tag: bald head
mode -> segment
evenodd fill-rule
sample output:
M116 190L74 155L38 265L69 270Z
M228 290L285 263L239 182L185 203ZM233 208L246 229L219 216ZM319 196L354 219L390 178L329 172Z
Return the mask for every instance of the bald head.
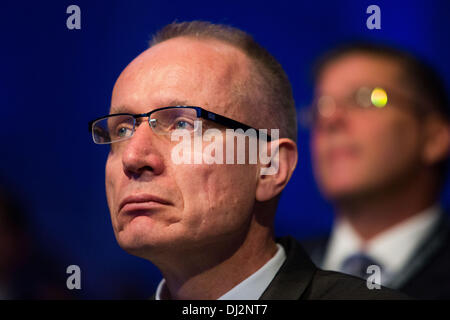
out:
M121 111L116 109L122 106L138 106L152 109L177 103L201 106L205 108L257 127L265 128L264 123L253 115L260 113L254 104L243 103L243 90L251 78L251 63L248 57L237 48L216 40L200 40L183 37L177 37L163 42L148 49L131 62L120 76L113 90L113 97L112 112ZM121 97L127 97L127 101L120 101Z
M265 49L261 46L248 34L241 30L226 25L214 24L204 21L192 21L190 22L173 23L166 26L154 36L150 45L154 46L168 40L182 37L202 41L214 41L229 45L237 49L248 58L248 66L249 73L246 78L242 78L234 84L232 93L235 100L244 108L250 110L250 119L249 123L258 128L276 128L280 130L280 137L286 137L296 141L297 135L297 128L295 104L290 83L283 69L276 59Z

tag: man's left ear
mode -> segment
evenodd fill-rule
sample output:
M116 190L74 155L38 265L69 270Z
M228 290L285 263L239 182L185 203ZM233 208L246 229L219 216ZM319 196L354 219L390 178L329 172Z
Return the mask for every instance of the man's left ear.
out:
M436 115L430 115L426 121L425 126L426 134L424 147L423 152L423 159L427 164L432 165L444 159L448 156L450 148L450 124L440 116Z
M258 184L256 190L256 200L261 202L270 200L279 194L284 189L290 178L297 164L298 156L297 145L293 140L286 138L283 138L273 141L269 144L271 155L271 162L265 165L261 165L259 172Z

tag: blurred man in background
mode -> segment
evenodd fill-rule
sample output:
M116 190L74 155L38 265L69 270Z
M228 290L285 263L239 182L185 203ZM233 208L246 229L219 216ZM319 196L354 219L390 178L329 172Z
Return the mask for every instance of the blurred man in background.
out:
M440 193L445 181L450 138L448 101L444 85L436 73L427 65L408 53L384 45L363 43L355 43L339 47L323 56L319 61L315 70L315 97L312 109L312 153L316 179L323 194L334 205L336 217L332 231L328 236L303 242L316 264L326 270L335 270L365 278L372 273L367 271L367 266L378 265L381 272L381 284L403 291L411 296L421 298L450 298L450 232L446 214L439 204Z

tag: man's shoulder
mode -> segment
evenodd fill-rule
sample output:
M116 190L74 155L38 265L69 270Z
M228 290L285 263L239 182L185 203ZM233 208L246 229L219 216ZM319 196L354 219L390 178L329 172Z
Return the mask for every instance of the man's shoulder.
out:
M304 296L305 299L322 300L320 299L333 300L402 300L409 299L409 297L397 291L381 286L379 287L369 286L366 281L356 277L333 271L326 271L321 269L317 269L310 284Z
M306 251L313 262L318 266L320 266L322 262L324 256L330 239L330 232L322 233L318 235L311 237L303 238L299 240L299 242L304 250Z
M330 238L331 231L327 231L310 237L306 237L299 239L299 241L303 248L308 252L310 252L318 248L326 247Z
M450 275L448 271L450 268L450 226L448 214L444 214L438 223L438 227L433 230L427 238L423 241L423 245L417 249L413 259L411 259L410 268L410 276L405 278L401 286L401 290L416 297L423 299L448 299L450 296Z
M364 299L368 300L381 299L408 299L404 295L388 288L381 287L381 289L369 289L365 281L355 277L336 272L322 270L316 267L300 244L293 237L284 237L277 240L285 249L287 257L285 262L263 295L261 299L281 299L285 300L298 299L313 299L317 300L324 299Z

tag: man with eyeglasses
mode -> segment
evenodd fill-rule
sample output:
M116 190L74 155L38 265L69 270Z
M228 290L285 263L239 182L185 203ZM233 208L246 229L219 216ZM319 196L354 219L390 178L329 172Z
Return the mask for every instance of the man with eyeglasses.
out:
M312 126L312 154L316 178L323 195L334 205L336 217L331 234L303 242L318 266L326 270L332 270L367 278L373 275L373 269L368 271L368 266L376 266L381 284L404 292L412 297L423 298L450 298L450 232L447 215L439 204L440 192L446 180L450 139L450 113L445 88L441 80L431 67L410 54L395 48L373 43L350 43L331 50L319 60L315 70L315 96L309 119Z
M170 24L157 33L148 49L131 62L118 78L113 90L110 114L90 122L89 127L95 143L110 145L106 167L106 190L113 228L119 245L128 252L148 260L157 266L164 277L157 289L154 299L244 299L379 298L398 297L387 289L371 292L363 281L344 275L318 270L293 238L274 239L273 221L280 194L290 179L297 162L295 107L289 82L283 70L276 60L247 34L235 28L198 21ZM217 157L217 146L224 142L232 128L238 136L250 130L261 132L270 128L268 134L251 134L243 151L251 152L251 141L263 141L273 161L277 161L276 172L264 175L263 171L269 164L245 162L177 163L173 162L173 151L178 142L174 135L197 136L199 124L216 138L203 137L200 150L190 143L180 150L189 158L201 156L208 150L210 156ZM229 156L228 149L219 159Z

